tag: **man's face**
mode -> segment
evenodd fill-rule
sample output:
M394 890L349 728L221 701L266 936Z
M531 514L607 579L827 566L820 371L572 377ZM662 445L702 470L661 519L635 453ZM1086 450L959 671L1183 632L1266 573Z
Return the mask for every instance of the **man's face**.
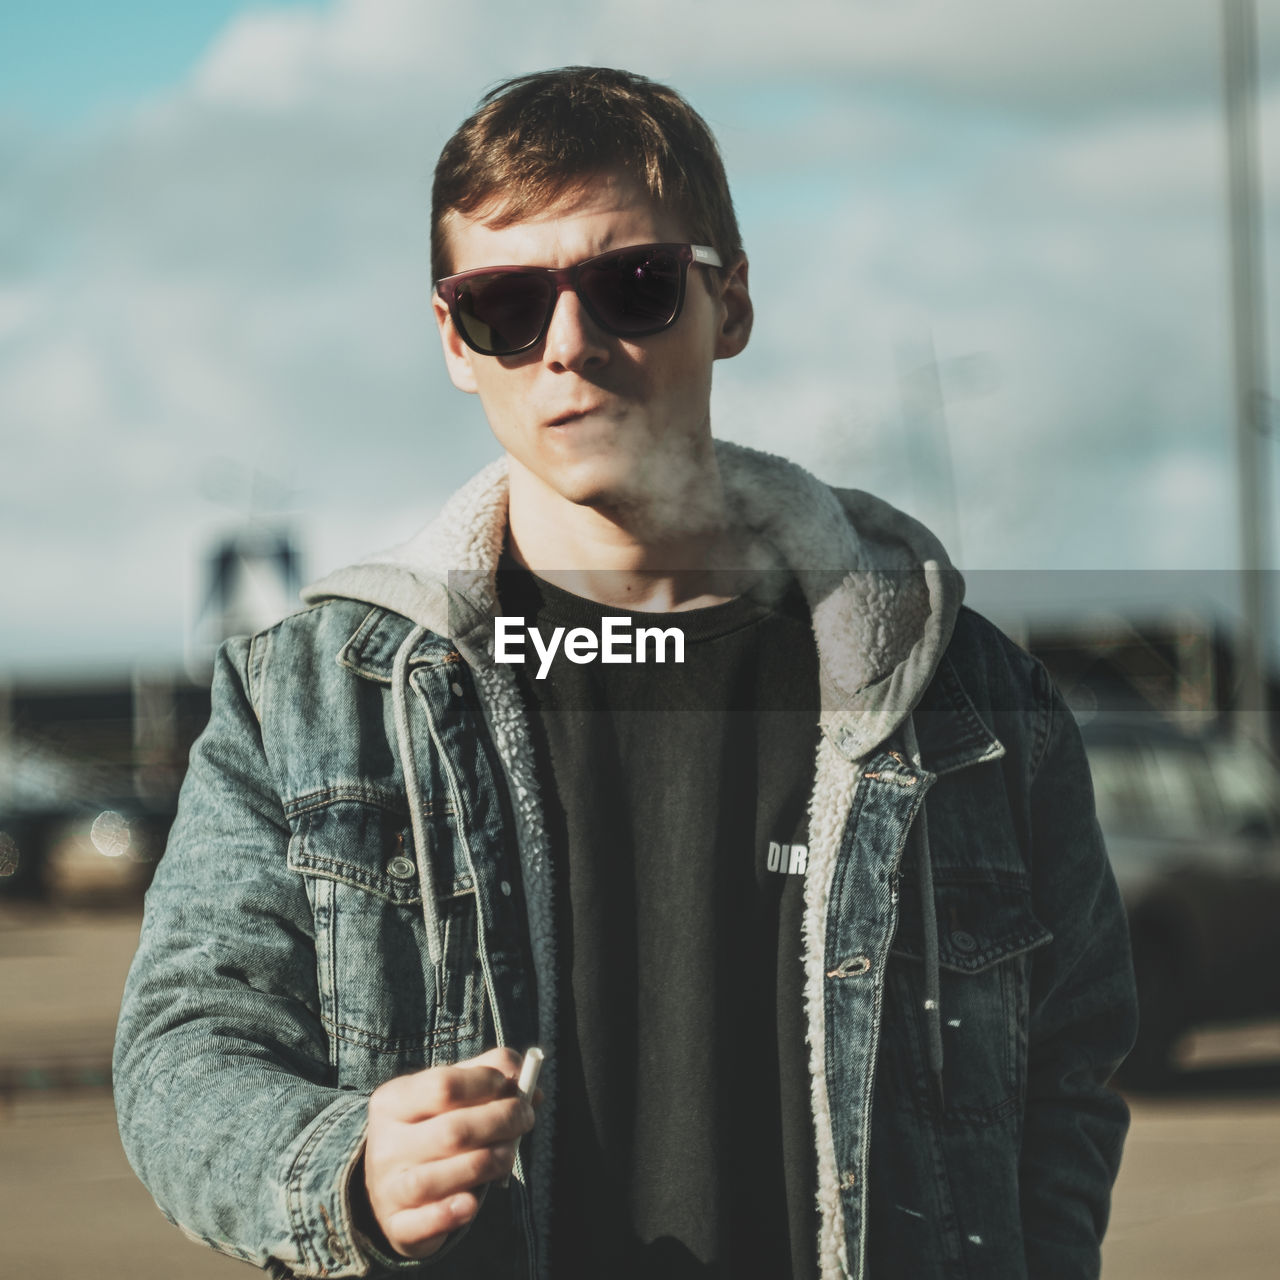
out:
M572 503L608 508L648 502L670 491L687 469L704 467L710 447L709 403L712 361L736 354L745 344L752 325L744 262L727 273L711 273L711 291L701 276L708 268L690 265L682 313L672 327L644 338L624 339L605 333L590 318L573 290L561 290L545 340L530 350L509 358L480 355L462 343L439 296L433 300L450 376L458 388L478 394L494 434L512 460L513 476ZM568 266L612 249L640 244L690 241L687 230L651 201L641 185L626 175L603 175L584 191L550 207L543 215L499 228L453 214L446 225L453 273L496 265Z

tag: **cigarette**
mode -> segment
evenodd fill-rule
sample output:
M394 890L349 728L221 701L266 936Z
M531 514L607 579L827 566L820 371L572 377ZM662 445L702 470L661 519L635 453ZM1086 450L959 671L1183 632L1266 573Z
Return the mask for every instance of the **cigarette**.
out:
M518 1092L521 1098L531 1103L544 1058L544 1052L539 1047L531 1047L527 1051L523 1059L517 1083ZM510 1173L503 1178L501 1185L506 1189L510 1183ZM519 1151L519 1138L515 1145Z
M531 1101L544 1058L544 1052L539 1047L530 1047L524 1057L518 1079L517 1087L521 1098Z

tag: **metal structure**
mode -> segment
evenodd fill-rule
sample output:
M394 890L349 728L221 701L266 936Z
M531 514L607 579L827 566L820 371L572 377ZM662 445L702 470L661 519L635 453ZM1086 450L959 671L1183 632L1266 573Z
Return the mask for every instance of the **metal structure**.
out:
M1257 130L1256 12L1253 0L1223 0L1223 74L1227 139L1235 415L1239 485L1243 622L1239 638L1240 680L1236 705L1239 730L1272 746L1267 700L1267 644L1271 602L1267 591L1270 537L1270 453L1264 448L1268 408L1263 252Z

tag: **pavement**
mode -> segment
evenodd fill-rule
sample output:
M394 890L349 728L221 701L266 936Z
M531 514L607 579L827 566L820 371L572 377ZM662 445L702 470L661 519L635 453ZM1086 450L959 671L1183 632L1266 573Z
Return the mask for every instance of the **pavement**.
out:
M1157 1101L1131 1099L1133 1124L1113 1199L1112 1221L1103 1248L1103 1276L1111 1280L1276 1280L1280 1265L1280 1092L1267 1097L1219 1097L1203 1100L1175 1097Z
M136 911L111 913L23 908L0 901L0 1217L5 1229L3 1275L10 1280L143 1280L229 1280L261 1273L190 1243L164 1220L128 1165L117 1137L109 1087L111 1042L124 979L137 940L140 918ZM1184 1047L1187 1072L1163 1095L1130 1096L1133 1121L1103 1252L1104 1280L1274 1280L1280 1273L1280 1025L1279 1021L1190 1038Z
M263 1273L191 1243L164 1219L129 1166L118 1138L110 1090L111 1047L125 976L139 936L140 913L27 909L0 901L0 1217L6 1237L0 1273L8 1280L234 1280Z
M109 1085L112 1043L125 977L138 940L141 912L95 912L23 907L0 900L0 1109L15 1090Z

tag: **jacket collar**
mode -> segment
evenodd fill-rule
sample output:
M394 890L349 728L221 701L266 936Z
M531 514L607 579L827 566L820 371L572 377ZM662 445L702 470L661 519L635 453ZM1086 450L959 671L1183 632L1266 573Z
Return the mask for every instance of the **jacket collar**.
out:
M971 765L998 760L1005 755L1005 748L981 717L949 654L944 654L938 670L912 715L919 744L922 766L934 775L946 774Z
M396 655L414 625L409 619L388 609L375 607L368 612L337 655L338 663L357 674L381 683L390 684ZM456 648L448 639L428 631L419 641L409 657L409 666L434 666L461 660Z

